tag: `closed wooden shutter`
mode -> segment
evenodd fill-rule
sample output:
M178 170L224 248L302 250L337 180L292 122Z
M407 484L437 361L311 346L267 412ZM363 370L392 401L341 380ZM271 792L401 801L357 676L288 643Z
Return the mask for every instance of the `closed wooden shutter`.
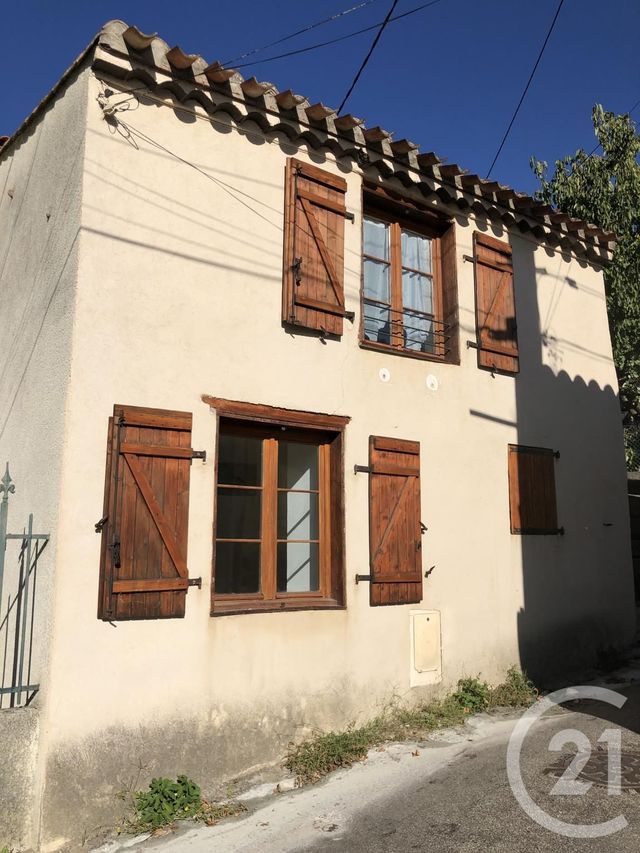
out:
M508 446L508 466L511 532L515 534L555 534L562 531L558 528L555 475L555 453L552 449L512 445Z
M422 572L420 506L420 470L419 443L415 442L374 436L370 438L369 458L370 518L370 605L383 605L417 603L422 600Z
M291 158L287 161L285 181L284 274L283 299L283 322L334 335L342 335L345 312L344 291L344 230L346 181L331 173Z
M517 336L516 313L511 246L507 243L481 233L475 232L474 237L478 366L501 372L512 373L519 373L519 357Z
M192 415L188 413L116 405L109 425L102 544L98 617L107 620L148 619L184 616L186 591L188 586L187 545Z

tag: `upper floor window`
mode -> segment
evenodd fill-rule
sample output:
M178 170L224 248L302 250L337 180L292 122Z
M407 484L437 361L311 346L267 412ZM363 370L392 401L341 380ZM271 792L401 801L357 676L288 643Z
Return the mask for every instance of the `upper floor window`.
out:
M379 199L365 195L363 222L363 266L361 340L363 346L403 353L417 357L457 362L457 295L454 233L453 224L423 214L413 206L381 204Z
M364 247L363 332L364 340L418 352L441 355L444 343L440 306L436 305L437 291L434 285L433 256L433 242L431 238L402 227L398 222L387 222L367 215L364 219Z

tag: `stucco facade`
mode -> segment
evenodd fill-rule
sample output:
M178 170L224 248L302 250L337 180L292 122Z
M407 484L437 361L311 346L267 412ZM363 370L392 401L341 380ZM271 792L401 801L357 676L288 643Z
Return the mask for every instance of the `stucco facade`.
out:
M109 107L123 99L101 67L78 75L71 88L42 114L30 137L2 157L7 186L26 193L27 179L16 174L23 150L44 172L29 179L43 198L8 230L23 240L56 191L71 196L55 256L72 255L67 287L48 294L63 266L46 263L46 283L24 261L2 278L12 329L19 326L26 283L44 306L60 300L60 324L47 351L42 334L29 363L28 398L0 439L28 511L35 511L52 534L46 662L37 707L42 730L32 800L42 807L34 827L16 838L50 851L101 831L117 813L116 791L152 776L189 773L206 787L278 757L291 738L368 717L395 696L410 702L454 685L460 676L478 674L496 683L513 663L548 672L566 669L630 640L635 628L622 435L601 268L471 208L464 212L435 198L430 205L455 219L461 364L432 362L362 349L359 344L363 176L381 183L379 173L247 122L210 121L194 100L181 111L139 92L134 111L109 116ZM209 616L217 420L202 395L350 417L345 433L345 608L336 610ZM190 575L202 578L202 587L188 590L185 618L110 623L96 618L100 540L93 529L102 512L107 424L115 403L185 411L193 414L193 446L207 451L206 462L194 460L190 474L188 561ZM355 220L345 224L345 302L357 316L338 341L284 330L281 321L285 160L293 155L346 179L346 207ZM369 566L367 476L353 473L355 464L365 464L371 434L420 441L424 570L436 566L424 582L422 604L371 608L367 584L354 582ZM476 351L465 344L475 339L473 242L475 229L508 241L512 247L521 367L517 378L478 370ZM510 443L554 448L561 453L556 472L558 514L565 536L518 537L510 532L507 447ZM435 610L442 626L440 677L420 678L413 664L411 614ZM56 136L56 121L72 127L76 145L57 150L61 166L54 170L34 137ZM9 399L25 368L6 353L2 400ZM390 177L385 186L424 202L424 194Z

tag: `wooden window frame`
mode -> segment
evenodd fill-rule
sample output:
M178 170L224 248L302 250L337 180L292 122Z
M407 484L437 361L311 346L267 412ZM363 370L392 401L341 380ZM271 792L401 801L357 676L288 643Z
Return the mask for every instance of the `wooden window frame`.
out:
M345 609L344 560L344 429L350 418L266 406L206 396L202 400L215 409L217 420L216 458L214 493L218 495L218 448L221 431L258 436L265 440L263 447L263 494L277 495L277 442L279 438L291 438L296 441L313 443L319 447L319 492L320 498L319 563L319 590L312 592L277 592L275 545L277 541L276 528L277 519L274 500L263 502L261 509L260 591L252 594L217 594L215 590L216 563L216 520L213 525L213 557L211 597L211 615L216 616L260 612L284 612L311 609L316 610ZM270 547L264 549L265 536Z
M364 186L362 216L362 268L361 273L359 342L361 348L439 363L459 363L457 295L457 282L455 272L455 256L453 260L453 268L449 272L455 292L455 305L445 306L446 299L444 279L444 257L443 236L454 227L451 219L377 186ZM433 314L428 316L432 317L436 328L436 346L434 353L425 353L406 347L403 340L403 318L402 273L401 234L404 229L428 238L432 243ZM390 227L389 256L391 301L390 306L392 315L401 319L391 321L396 324L396 336L400 336L397 342L386 344L365 339L365 313L364 232L364 222L367 217L387 223Z
M510 532L514 535L564 535L564 527L558 526L557 503L557 487L555 475L555 460L559 458L559 452L552 449L525 445L508 444L508 478L510 521ZM551 492L547 497L551 502L548 508L549 514L554 518L554 523L544 527L522 526L521 507L517 502L521 493L519 478L517 492L512 478L513 462L521 454L526 454L551 460L551 478L552 488ZM544 471L536 476L544 477ZM530 482L527 487L531 488Z

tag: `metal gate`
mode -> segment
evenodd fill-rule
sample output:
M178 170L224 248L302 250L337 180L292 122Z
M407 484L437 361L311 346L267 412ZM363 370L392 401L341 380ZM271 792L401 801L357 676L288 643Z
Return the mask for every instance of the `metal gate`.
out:
M49 540L49 534L33 533L33 515L29 514L28 523L21 533L7 533L9 495L15 491L7 463L6 470L0 482L0 493L2 497L0 504L0 656L1 675L0 698L0 708L14 708L30 704L39 689L39 683L32 683L32 670L34 643L38 641L37 630L34 636L38 571L39 560ZM8 582L9 591L5 599L5 576ZM6 557L15 559L15 563L7 562ZM17 548L7 547L15 543Z

